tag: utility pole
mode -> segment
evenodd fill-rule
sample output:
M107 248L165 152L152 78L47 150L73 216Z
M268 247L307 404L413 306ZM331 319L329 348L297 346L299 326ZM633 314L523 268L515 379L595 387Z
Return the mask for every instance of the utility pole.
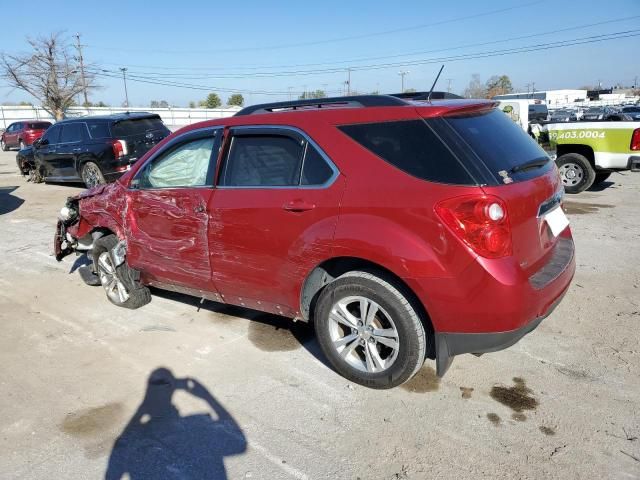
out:
M80 67L82 83L84 98L84 105L88 105L87 87L83 61L82 50L82 46L80 40L80 33L75 34L77 41L78 58Z
M125 103L127 108L129 107L129 103L128 96L126 80L126 74L127 68L123 67L119 69L122 71L123 79L125 94Z
M452 80L454 79L448 78L447 80L448 84L447 91L449 93L451 93L451 88Z
M401 76L401 93L404 93L405 89L404 88L404 77L411 72L407 71L401 71L397 73L399 74L397 75Z
M350 66L347 70L348 78L347 76L347 81L345 82L347 90L347 95L348 97L351 93L351 81L350 79L351 69Z
M535 94L535 82L532 82L532 99Z
M292 91L293 87L291 86L289 86L288 89L288 93L289 101L293 100L292 99Z
M638 77L637 74L634 78L634 83L633 87L636 88L638 88Z

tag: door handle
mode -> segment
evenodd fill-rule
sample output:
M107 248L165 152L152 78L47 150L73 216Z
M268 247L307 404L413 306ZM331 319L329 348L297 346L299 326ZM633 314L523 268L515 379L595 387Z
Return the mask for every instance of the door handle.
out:
M82 148L75 148L74 147L73 152L78 152L82 151Z
M298 200L293 200L288 202L284 204L282 208L286 211L295 212L302 212L306 211L311 210L315 208L315 204L310 203L300 199Z

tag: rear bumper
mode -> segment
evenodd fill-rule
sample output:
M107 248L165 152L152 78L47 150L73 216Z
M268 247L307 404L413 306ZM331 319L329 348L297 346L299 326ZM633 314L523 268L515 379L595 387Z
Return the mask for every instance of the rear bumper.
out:
M431 319L435 331L437 368L439 376L445 373L455 355L466 353L482 353L496 351L509 347L532 330L554 310L568 289L575 272L575 252L570 230L566 229L561 235L553 251L544 265L535 272L527 274L513 258L491 260L477 259L459 277L448 279L405 279L410 286L422 301Z
M634 172L640 172L640 156L631 156L629 159L627 168L631 171Z

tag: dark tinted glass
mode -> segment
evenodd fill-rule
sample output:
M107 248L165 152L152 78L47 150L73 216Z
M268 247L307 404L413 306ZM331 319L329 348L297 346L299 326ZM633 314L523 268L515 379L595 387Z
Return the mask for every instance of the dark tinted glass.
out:
M502 112L495 109L488 113L455 117L447 117L447 123L462 137L475 153L495 175L501 171L509 171L514 167L538 159L544 159L548 157L544 150L512 120ZM529 178L546 172L546 168L539 168L535 170L527 170ZM553 163L549 161L549 166Z
M62 130L59 143L67 143L78 142L82 141L85 137L86 128L84 123L70 123L62 125Z
M60 135L61 127L57 125L55 125L50 128L46 130L42 138L43 141L46 140L50 143L48 144L54 144L58 143L59 135Z
M420 120L403 121L349 125L338 127L345 133L363 146L389 163L411 175L428 181L453 184L475 184L465 169L424 121Z
M47 129L51 124L47 122L33 122L28 124L27 128L32 129Z
M294 186L299 184L302 155L302 147L298 141L286 136L260 135L253 136L240 136L232 138L232 145L226 160L220 184L226 186Z
M151 118L140 118L142 119L123 120L112 125L113 136L117 138L134 135L138 135L157 130L168 131L161 119Z
M106 122L88 122L87 126L92 139L98 139L109 138L111 137L111 133L109 128L109 124Z
M306 153L304 161L301 183L303 185L322 185L330 179L333 173L334 172L317 150L309 143Z

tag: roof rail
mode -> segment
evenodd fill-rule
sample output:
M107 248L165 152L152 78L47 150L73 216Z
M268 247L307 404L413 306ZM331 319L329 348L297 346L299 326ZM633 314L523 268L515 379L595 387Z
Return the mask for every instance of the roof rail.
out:
M309 99L279 102L254 105L245 108L236 113L235 116L263 113L272 113L281 110L292 110L316 108L347 107L373 107L396 106L402 106L407 105L407 102L394 96L382 95L359 95L355 96L336 97L316 99Z
M430 92L405 92L403 93L389 94L390 96L402 99L411 100L427 100ZM431 95L431 99L461 99L464 97L448 92L438 91L434 91Z

